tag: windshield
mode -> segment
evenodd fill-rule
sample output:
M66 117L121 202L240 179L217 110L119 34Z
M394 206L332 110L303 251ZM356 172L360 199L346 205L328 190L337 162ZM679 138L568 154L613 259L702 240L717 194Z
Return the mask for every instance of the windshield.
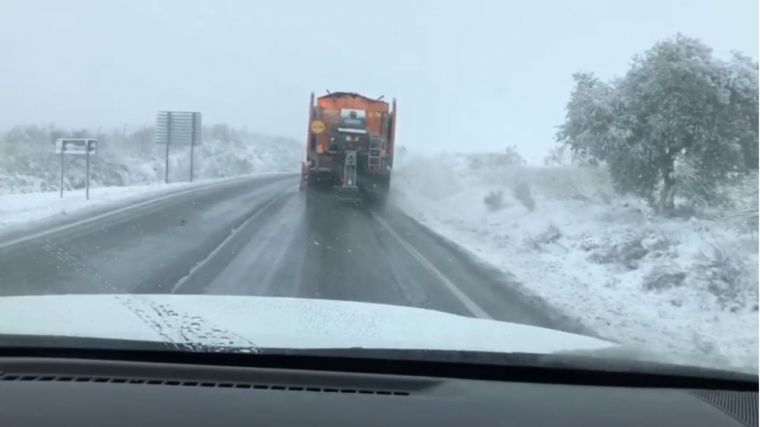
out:
M23 334L39 345L65 338L91 338L107 348L110 342L163 342L171 352L198 348L384 349L547 354L587 354L756 373L758 368L758 31L756 2L595 1L364 3L350 2L143 1L117 2L5 1L0 20L0 348Z

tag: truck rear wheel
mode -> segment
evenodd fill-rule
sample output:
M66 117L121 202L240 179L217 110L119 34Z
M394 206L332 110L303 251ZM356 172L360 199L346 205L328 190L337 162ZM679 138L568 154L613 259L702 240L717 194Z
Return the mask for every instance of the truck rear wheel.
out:
M310 172L307 179L307 184L310 189L321 191L331 190L335 183L335 179L334 175L330 173L320 172Z
M389 194L390 188L390 175L378 177L375 183L373 190L369 195L369 200L373 207L380 209L385 208Z
M386 205L387 205L388 193L386 192L379 192L381 193L377 193L373 194L372 201L372 205L377 209L385 209Z

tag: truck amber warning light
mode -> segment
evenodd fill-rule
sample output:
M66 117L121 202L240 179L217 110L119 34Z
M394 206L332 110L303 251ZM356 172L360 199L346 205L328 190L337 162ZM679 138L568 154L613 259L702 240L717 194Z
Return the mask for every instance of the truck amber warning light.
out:
M325 128L325 123L320 120L316 120L312 122L311 127L311 131L316 134L320 134L324 132Z

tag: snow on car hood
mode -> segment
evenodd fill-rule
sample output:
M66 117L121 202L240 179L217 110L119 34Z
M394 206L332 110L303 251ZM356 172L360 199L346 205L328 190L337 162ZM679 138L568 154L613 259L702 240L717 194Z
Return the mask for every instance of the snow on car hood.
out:
M539 353L609 349L616 344L589 337L543 328L505 322L466 317L432 310L380 304L312 299L264 297L187 295L62 295L54 296L0 297L0 334L46 335L168 342L179 346L192 345L225 346L248 348L291 348L296 349L327 348L415 349Z

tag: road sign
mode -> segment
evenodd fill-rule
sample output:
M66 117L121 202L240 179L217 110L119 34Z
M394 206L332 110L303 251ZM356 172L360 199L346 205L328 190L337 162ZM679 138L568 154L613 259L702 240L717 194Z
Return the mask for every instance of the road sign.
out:
M159 111L157 115L156 124L155 140L158 144L185 145L198 145L201 141L201 133L202 129L201 122L201 113L197 112Z
M155 137L156 144L157 143L166 145L165 172L165 182L169 183L169 153L171 145L190 145L190 181L193 182L194 168L194 146L200 144L202 132L201 116L201 112L159 111L157 115Z
M84 138L60 138L55 141L55 152L60 155L60 197L63 198L64 188L64 154L82 155L86 155L86 199L89 200L90 174L90 156L97 153L97 140Z
M58 154L66 154L83 155L88 154L86 147L89 147L89 154L96 154L97 150L97 140L93 139L77 138L60 138L55 141L55 152Z

